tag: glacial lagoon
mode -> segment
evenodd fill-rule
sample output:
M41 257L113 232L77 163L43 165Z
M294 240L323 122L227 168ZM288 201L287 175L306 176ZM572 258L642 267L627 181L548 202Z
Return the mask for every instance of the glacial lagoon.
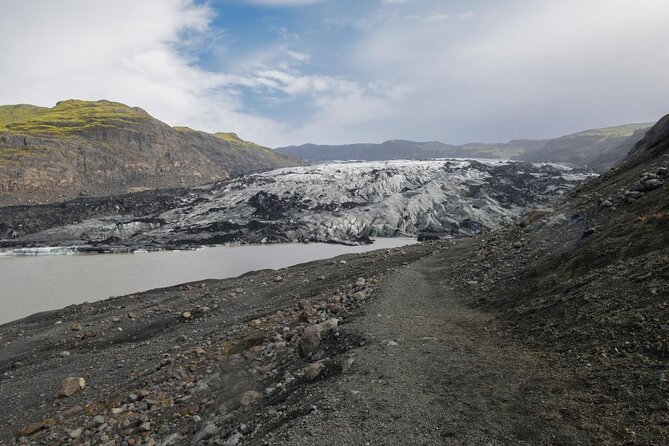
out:
M318 243L296 243L211 247L187 251L161 251L125 254L100 254L0 256L0 304L3 310L0 314L0 325L38 312L56 309L69 305L96 301L112 297L199 280L235 277L250 271L265 269L277 269L310 261L334 257L342 254L359 253L379 249L393 248L415 243L415 239L405 238L378 238L374 244L354 246ZM65 252L61 249L41 252Z

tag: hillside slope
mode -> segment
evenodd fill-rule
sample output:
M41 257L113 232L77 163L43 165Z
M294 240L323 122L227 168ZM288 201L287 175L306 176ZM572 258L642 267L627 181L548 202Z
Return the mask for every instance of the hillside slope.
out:
M437 142L419 142L404 140L391 140L379 144L367 143L344 145L328 145L306 144L299 146L292 146L277 148L278 152L292 155L312 161L349 160L365 160L372 161L402 159L416 159L449 158L457 157L470 158L508 159L516 155L542 147L545 141L520 140L497 144L471 143L459 146Z
M528 225L490 234L480 239L471 257L463 257L462 275L458 280L459 289L470 294L480 308L494 312L514 330L518 337L533 345L557 352L576 367L593 394L601 391L595 411L602 420L611 420L617 425L612 433L616 444L665 444L669 436L669 410L667 406L669 363L669 267L669 115L661 120L635 145L627 159L606 174L567 194L564 201L549 215L536 219L540 214L530 215L525 221Z
M588 130L550 140L542 147L537 150L529 151L519 155L517 159L537 162L542 161L563 162L589 166L599 172L604 172L626 156L629 151L637 142L643 138L650 125L646 123L632 124L606 128Z
M0 205L35 202L52 202L74 197L80 194L107 195L129 192L136 190L198 185L247 173L303 164L296 158L276 153L272 150L243 140L230 133L209 134L182 127L173 128L154 118L141 109L103 100L95 102L68 100L60 102L52 108L23 105L0 106Z
M514 159L537 162L561 162L590 167L599 172L604 172L616 162L624 158L629 149L642 137L651 124L643 123L588 130L574 134L546 140L514 140L507 143L472 143L461 145L452 145L439 142L419 142L400 140L387 141L380 144L323 145L309 144L276 148L279 152L318 162L332 160L367 160L420 159L458 157L468 158Z

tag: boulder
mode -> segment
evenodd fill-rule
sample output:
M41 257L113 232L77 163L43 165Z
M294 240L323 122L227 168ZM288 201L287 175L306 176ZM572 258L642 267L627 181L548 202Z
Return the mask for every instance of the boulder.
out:
M58 393L58 397L61 398L69 397L84 389L86 385L86 380L82 377L66 377L61 383Z
M307 327L298 341L297 345L299 357L304 357L309 355L315 351L320 346L321 340L321 335L324 329L318 324Z

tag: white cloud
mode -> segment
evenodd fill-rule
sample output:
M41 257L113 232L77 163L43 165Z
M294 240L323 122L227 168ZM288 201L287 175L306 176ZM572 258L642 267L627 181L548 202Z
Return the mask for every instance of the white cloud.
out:
M291 57L293 59L300 62L304 62L310 60L311 56L310 54L305 53L292 50L284 49L284 53Z
M669 68L666 25L669 14L669 2L662 0L547 0L540 2L513 0L497 5L462 11L435 1L412 2L398 9L376 5L376 10L363 16L343 12L326 23L345 30L348 44L338 47L329 42L328 51L320 53L318 43L299 38L300 26L285 30L284 37L235 55L222 73L198 68L187 45L205 43L216 30L209 29L214 14L209 4L187 0L118 0L105 2L21 0L3 7L0 16L0 103L30 103L49 106L64 98L111 99L142 107L163 121L210 131L230 130L263 144L278 145L308 142L337 143L402 138L453 142L551 136L586 127L652 119L667 111ZM299 117L283 115L283 107L262 109L262 103L283 105L291 101L309 106ZM266 5L308 4L309 0L266 1ZM268 114L249 113L250 106Z
M259 5L276 7L283 6L300 6L309 5L321 2L322 0L246 0L247 3L255 4Z
M654 119L669 111L669 92L666 88L669 71L666 22L669 17L669 2L658 0L635 2L624 0L549 0L541 2L510 1L504 6L452 15L467 20L443 22L440 26L417 28L414 23L395 20L378 21L377 25L354 50L355 70L371 78L415 87L402 103L393 103L404 110L402 118L384 117L368 125L387 129L386 136L464 142L468 140L500 140L518 137L544 137L595 126Z
M214 13L207 7L188 0L118 0L111 2L92 2L85 0L67 0L56 2L45 2L37 0L22 0L4 8L0 20L0 41L12 43L4 46L0 56L0 103L30 103L52 107L57 101L68 98L95 100L104 98L142 107L156 117L173 125L182 124L209 131L234 130L247 137L270 143L283 132L282 126L269 119L245 113L235 88L239 86L254 86L254 82L243 77L207 72L196 67L176 48L183 45L190 35L205 32Z

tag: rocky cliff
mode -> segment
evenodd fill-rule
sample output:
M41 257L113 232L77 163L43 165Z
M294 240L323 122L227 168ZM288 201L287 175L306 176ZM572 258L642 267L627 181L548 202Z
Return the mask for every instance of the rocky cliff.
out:
M300 160L243 140L232 133L209 134L182 127L172 127L152 117L142 109L107 101L90 102L75 100L60 101L53 109L26 105L0 106L0 205L60 201L80 195L110 195L140 190L202 184L248 173L301 164Z

